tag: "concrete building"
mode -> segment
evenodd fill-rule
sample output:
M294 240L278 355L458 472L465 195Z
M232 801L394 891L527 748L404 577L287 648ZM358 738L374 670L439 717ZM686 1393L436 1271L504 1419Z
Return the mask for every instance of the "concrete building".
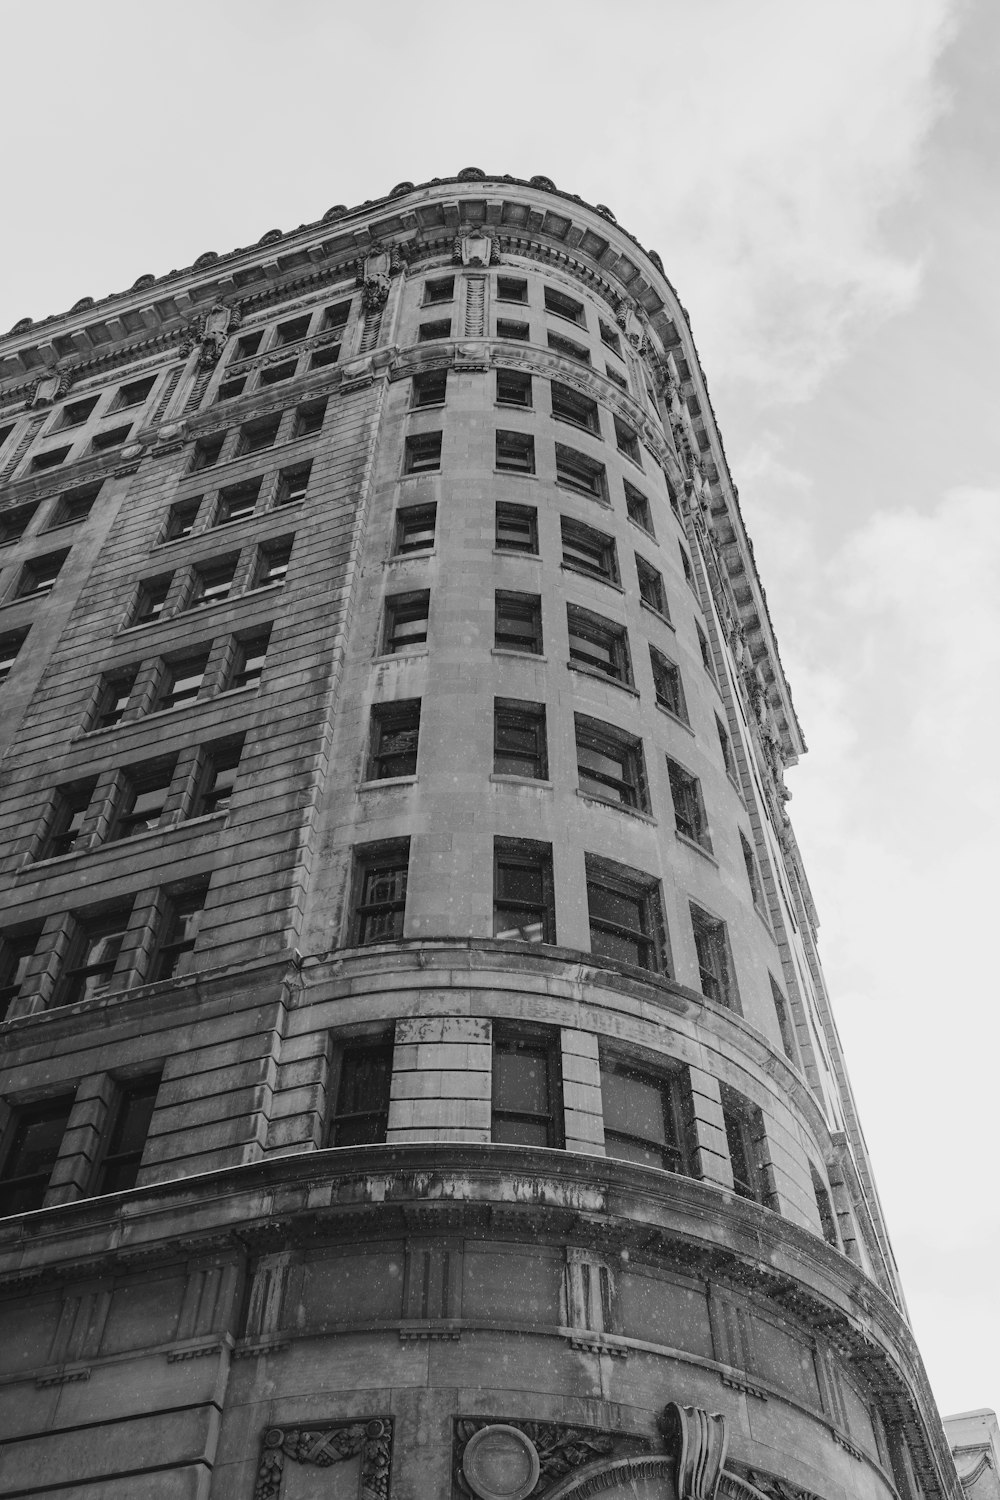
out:
M25 320L0 341L0 997L0 1125L0 1495L235 1500L632 1497L923 1500L962 1493L905 1310L816 952L816 916L787 814L782 772L805 749L687 319L659 261L599 207L554 188L470 169L301 226L36 323Z

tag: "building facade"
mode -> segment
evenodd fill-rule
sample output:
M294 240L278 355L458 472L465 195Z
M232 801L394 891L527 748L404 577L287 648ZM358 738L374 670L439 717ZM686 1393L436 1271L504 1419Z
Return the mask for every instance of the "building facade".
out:
M659 263L611 215L553 186L466 170L262 240L37 324L24 320L0 341L0 1001L0 1320L0 1496L525 1500L597 1494L779 1500L958 1496L958 1479L911 1333L816 954L816 915L786 812L783 771L805 749L686 316Z

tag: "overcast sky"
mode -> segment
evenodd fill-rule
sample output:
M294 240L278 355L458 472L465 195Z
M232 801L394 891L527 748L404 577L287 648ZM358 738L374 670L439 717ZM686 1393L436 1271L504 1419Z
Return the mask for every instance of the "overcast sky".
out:
M996 1169L998 1049L996 932L1000 643L1000 432L996 421L1000 266L1000 7L995 0L551 0L402 4L173 0L169 6L59 0L34 7L0 4L5 40L5 232L0 243L0 329L129 287L141 272L162 273L319 217L328 206L380 197L399 181L451 175L468 165L524 177L540 172L591 202L604 201L645 246L656 248L689 311L810 752L788 776L792 814L821 917L824 964L918 1339L943 1412L1000 1405L1000 1205Z

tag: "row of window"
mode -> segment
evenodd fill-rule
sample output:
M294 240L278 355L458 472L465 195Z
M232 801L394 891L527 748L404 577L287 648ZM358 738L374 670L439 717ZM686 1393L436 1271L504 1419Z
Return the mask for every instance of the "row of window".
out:
M141 580L132 598L125 622L125 628L134 628L190 610L222 602L236 595L283 584L290 563L294 537L280 537L226 555L212 558L176 571Z
M124 445L132 434L134 424L131 420L126 424L104 429L95 434L82 451L78 440L72 439L60 446L46 449L32 457L26 469L30 475L63 465L73 452L74 459L98 455ZM99 403L104 403L104 392L67 402L57 410L45 436L70 432L83 427L96 415ZM122 385L112 395L98 415L98 421L128 411L137 411L145 405L159 376L152 375ZM11 429L0 435L1 442Z
M210 497L210 503L206 505L204 495L191 496L171 506L157 543L161 545L186 538L198 532L221 527L303 501L306 495L311 471L311 460L280 470L274 485L264 486L264 476L258 475L238 483L222 487ZM276 418L273 425L276 434L277 422Z
M90 776L55 789L32 852L35 860L43 860L124 839L191 819L227 811L232 796L243 748L243 735L216 741L182 757L175 753L123 767L117 773Z
M55 498L51 505L42 532L46 533L83 524L89 517L104 482L98 482L73 488L64 492ZM10 508L0 514L0 546L10 544L21 540L39 508L37 501Z
M599 1063L605 1150L608 1157L682 1175L695 1176L694 1109L689 1068L672 1060L650 1064L604 1049ZM494 1143L559 1149L565 1146L559 1033L544 1027L516 1027L497 1021L493 1028L491 1083L491 1139ZM74 1097L69 1093L13 1109L0 1154L0 1216L26 1212L42 1207L69 1123ZM385 1143L387 1137L393 1064L393 1043L389 1037L348 1044L337 1050L334 1101L323 1139L323 1145L342 1148ZM161 1080L160 1070L117 1082L83 1196L100 1196L130 1189L136 1184ZM720 1084L722 1117L735 1194L776 1210L763 1115L760 1108L727 1084ZM829 1191L817 1168L810 1162L812 1184L824 1239L839 1249L839 1238Z
M342 335L350 316L350 300L326 308L312 311L282 322L271 329L248 331L237 339L226 374L217 392L216 401L223 402L238 398L252 389L266 389L294 378L302 371L303 350L296 347L309 338L322 338L322 343L308 351L306 371L310 372L335 365L340 357ZM268 362L256 368L240 369L243 363L265 353L269 356ZM287 350L287 358L276 356Z
M126 665L102 676L85 716L85 731L103 730L139 717L181 707L219 693L259 686L270 639L271 625L264 625L249 632L223 638L208 644L187 648L182 652Z

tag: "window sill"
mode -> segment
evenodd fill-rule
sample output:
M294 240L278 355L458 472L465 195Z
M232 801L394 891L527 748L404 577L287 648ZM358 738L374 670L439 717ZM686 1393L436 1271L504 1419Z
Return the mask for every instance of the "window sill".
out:
M518 775L511 773L492 773L489 778L492 783L504 785L505 784L550 790L553 789L554 784L551 780Z
M385 560L383 566L386 567L406 563L413 560L423 560L433 558L436 554L436 547L424 549L417 549L406 552L393 554Z
M553 420L561 422L576 430L587 434L599 442L604 441L600 430L578 421L570 417L553 411L549 414Z
M575 794L586 802L595 804L602 807L606 807L654 827L658 826L657 820L651 815L637 808L633 808L613 799L601 797L578 787Z
M571 660L566 665L570 670L623 691L637 699L641 696L635 686L608 675L598 670L586 667Z
M494 403L495 408L505 411L519 411L529 413L533 413L534 409L532 404L528 403L509 401L505 401L498 399Z
M578 577L587 578L624 596L625 590L620 584L610 579L576 566L570 563L562 562L560 566L561 571L569 572Z
M446 399L441 401L427 402L409 405L406 409L408 413L412 413L429 410L441 410L446 404Z
M376 780L367 780L358 784L357 789L359 793L363 791L373 791L388 787L406 787L416 783L418 777L414 774L400 777L389 777Z
M646 539L657 545L657 540L654 532L633 519L631 516L626 516L627 524L631 527Z
M493 547L493 556L504 557L514 557L533 560L537 562L541 561L540 554L536 551L528 551L517 548L507 548Z
M41 598L49 598L49 593L44 594L30 594L8 599L0 603L0 610L11 608L17 605L26 604Z
M406 661L428 657L429 651L426 645L390 653L380 653L373 658L374 664L393 663L402 660Z
M641 608L665 625L676 635L676 628L670 618L644 600L640 599L640 604Z
M612 507L610 500L604 496L596 494L591 491L581 489L558 478L554 481L558 487L566 492L589 501L611 511Z
M539 478L538 473L517 469L505 469L494 467L494 473L505 478L510 478L512 477L537 482Z
M116 850L123 851L143 842L184 829L216 822L221 823L227 815L226 810L172 822L126 837L90 844L62 855L31 861L23 865L16 873L17 878L28 878L35 872L41 870L47 873L54 867L61 867L69 862L88 856L94 856Z
M631 464L641 473L645 472L640 458L634 457L618 446L617 451L620 456Z
M404 473L399 476L400 482L410 480L417 480L440 475L441 470L440 466L437 468Z
M659 712L690 734L695 739L696 735L690 724L661 703L657 702L656 706Z
M717 869L720 867L715 856L700 844L675 828L675 837L680 843L694 851Z
M504 658L537 663L547 663L548 659L544 654L501 647L492 647L491 655Z

